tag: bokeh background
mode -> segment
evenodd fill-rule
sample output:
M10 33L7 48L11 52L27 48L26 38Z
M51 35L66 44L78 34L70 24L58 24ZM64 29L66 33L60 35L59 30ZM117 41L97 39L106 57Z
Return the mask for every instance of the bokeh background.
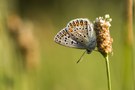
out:
M103 56L99 53L94 51L90 54L86 54L83 58L83 61L78 64L76 62L82 54L84 50L69 48L56 44L53 39L57 32L64 28L69 21L76 18L88 18L92 22L98 17L106 14L110 15L112 19L110 31L112 37L114 41L113 44L113 55L109 55L112 83L112 90L134 90L134 59L134 43L132 38L127 38L135 33L129 33L127 28L128 24L127 5L127 0L0 0L0 90L107 90L107 79L105 66L105 62Z

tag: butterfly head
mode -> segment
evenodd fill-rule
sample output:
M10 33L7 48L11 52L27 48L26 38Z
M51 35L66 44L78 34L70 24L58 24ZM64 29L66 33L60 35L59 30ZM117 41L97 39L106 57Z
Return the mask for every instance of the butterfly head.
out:
M88 55L89 54L93 51L91 50L90 50L86 49Z

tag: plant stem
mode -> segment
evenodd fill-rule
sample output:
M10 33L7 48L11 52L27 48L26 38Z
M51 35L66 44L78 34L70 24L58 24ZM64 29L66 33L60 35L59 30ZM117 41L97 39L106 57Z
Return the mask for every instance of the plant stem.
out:
M133 15L134 11L133 13L133 8L134 4L133 1L135 1L135 0L125 0L126 2L125 1L126 5L125 9L126 11L126 16L125 20L126 20L125 24L126 26L125 30L126 34L125 33L124 38L126 35L126 47L124 47L125 51L125 60L122 61L124 61L123 65L124 63L124 71L123 76L124 74L123 78L124 82L123 80L123 90L130 90L128 89L133 90L135 90L135 75L134 77L135 72L134 70L135 66L134 65L135 61L134 58L135 60L134 53L134 49L135 51L134 44L134 36L133 21L134 23L133 19L134 19Z
M110 73L110 69L108 56L107 54L104 58L105 58L106 67L107 77L108 89L109 90L111 90L111 80Z

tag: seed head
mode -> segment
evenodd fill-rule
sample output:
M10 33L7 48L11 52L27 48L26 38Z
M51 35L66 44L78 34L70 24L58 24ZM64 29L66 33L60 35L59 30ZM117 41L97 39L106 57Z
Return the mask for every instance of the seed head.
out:
M106 17L105 18L101 17L96 18L96 20L94 22L94 29L96 33L97 47L98 51L104 56L108 55L107 54L112 52L112 44L113 40L110 35L109 29L111 25L110 23L112 20L108 14L104 16Z

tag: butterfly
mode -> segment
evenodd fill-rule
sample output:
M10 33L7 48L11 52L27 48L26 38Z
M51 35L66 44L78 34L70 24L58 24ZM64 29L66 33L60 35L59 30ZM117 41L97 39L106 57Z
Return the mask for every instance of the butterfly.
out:
M86 18L76 18L78 19L71 20L67 25L67 26L57 33L55 37L54 36L54 41L59 44L64 46L80 49L84 49L86 50L81 57L83 56L86 51L89 54L95 49L96 45L96 35L94 30L94 26L92 22L91 22ZM77 63L79 62L81 58L77 61Z

